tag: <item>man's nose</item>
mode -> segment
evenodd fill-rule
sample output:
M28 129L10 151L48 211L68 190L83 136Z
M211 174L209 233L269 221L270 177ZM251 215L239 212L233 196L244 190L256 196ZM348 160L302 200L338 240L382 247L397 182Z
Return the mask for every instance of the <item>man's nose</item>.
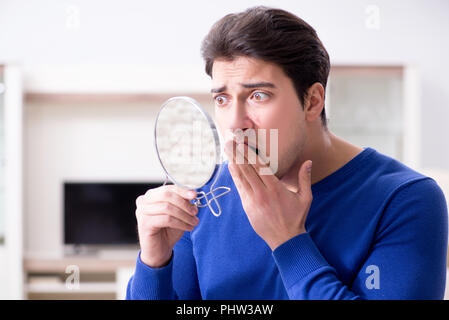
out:
M255 127L254 126L254 124L249 114L248 113L244 103L237 102L232 106L231 111L229 129L234 130L240 129L244 131L244 130Z

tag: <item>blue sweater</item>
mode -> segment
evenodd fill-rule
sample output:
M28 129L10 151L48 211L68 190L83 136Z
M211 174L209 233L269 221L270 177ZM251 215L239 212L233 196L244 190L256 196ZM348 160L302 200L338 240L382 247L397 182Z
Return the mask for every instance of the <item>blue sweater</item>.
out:
M216 186L230 186L232 191L219 199L223 212L220 217L214 217L208 208L200 208L198 215L200 222L192 232L187 232L175 246L172 258L167 266L160 268L152 268L142 263L138 256L134 275L130 279L127 290L127 299L443 299L445 286L447 242L447 209L444 195L435 181L418 173L371 148L365 148L362 152L337 171L312 186L313 200L306 222L307 232L288 240L273 251L266 244L253 230L242 207L239 195L225 164Z

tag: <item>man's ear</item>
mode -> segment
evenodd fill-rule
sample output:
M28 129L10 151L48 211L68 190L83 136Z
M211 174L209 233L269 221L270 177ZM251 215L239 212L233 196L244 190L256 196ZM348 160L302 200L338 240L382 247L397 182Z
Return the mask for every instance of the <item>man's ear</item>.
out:
M307 121L314 121L320 116L322 111L324 107L325 92L324 88L322 84L317 82L308 88L305 101L304 110Z

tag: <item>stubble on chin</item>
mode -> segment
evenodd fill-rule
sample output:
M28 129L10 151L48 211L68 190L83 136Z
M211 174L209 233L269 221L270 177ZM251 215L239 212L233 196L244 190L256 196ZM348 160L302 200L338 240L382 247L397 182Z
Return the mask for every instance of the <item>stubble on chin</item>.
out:
M283 154L279 153L278 169L275 175L278 179L282 180L285 176L291 172L295 172L295 177L297 176L297 172L301 166L301 161L303 158L305 142L305 138L301 141L296 141L283 152Z

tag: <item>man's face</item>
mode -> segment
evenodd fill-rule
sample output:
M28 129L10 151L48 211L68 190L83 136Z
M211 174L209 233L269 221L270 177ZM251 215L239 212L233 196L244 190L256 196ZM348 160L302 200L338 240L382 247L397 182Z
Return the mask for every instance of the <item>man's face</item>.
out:
M279 66L257 59L245 57L238 57L233 60L218 59L214 61L212 72L212 90L215 106L215 116L220 131L223 137L229 137L229 128L233 131L237 129L253 129L257 135L261 133L260 129L266 129L266 145L256 145L257 140L262 141L259 137L254 141L249 141L249 144L260 148L259 153L267 156L268 160L273 161L269 156L276 141L270 141L270 129L277 129L278 136L277 147L277 166L276 175L279 179L298 161L306 140L305 115L291 80Z

